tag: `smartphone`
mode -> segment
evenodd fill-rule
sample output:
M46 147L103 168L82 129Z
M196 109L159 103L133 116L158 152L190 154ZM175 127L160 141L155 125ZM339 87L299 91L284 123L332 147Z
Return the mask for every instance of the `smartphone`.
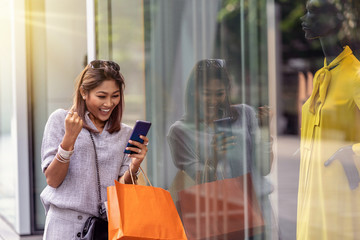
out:
M133 131L131 135L129 140L137 141L138 142L143 143L144 141L144 140L140 138L140 135L146 136L150 128L151 124L151 122L139 120L137 120L133 129ZM124 153L129 154L131 154L136 153L136 152L124 149ZM137 147L133 145L129 143L128 142L127 147Z
M228 136L232 136L232 129L231 127L232 119L231 117L227 117L225 118L214 120L215 133L224 133L226 137Z

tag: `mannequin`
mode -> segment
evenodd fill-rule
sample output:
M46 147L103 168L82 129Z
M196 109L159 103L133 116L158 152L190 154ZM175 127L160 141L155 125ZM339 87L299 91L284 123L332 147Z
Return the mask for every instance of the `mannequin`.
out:
M310 239L360 239L360 230L357 225L360 221L360 208L358 203L360 199L360 188L358 187L360 163L356 156L357 148L360 138L360 63L353 54L346 36L346 24L349 23L348 16L353 16L348 12L353 0L309 0L306 6L307 12L301 19L306 39L319 39L325 58L323 67L314 75L314 88L310 97L305 103L302 108L301 147L301 156L299 180L297 227L297 239L305 240Z

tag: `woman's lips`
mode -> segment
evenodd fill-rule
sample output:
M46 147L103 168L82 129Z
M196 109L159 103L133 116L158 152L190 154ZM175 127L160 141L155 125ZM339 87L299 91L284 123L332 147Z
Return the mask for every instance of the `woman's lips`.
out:
M103 115L109 115L107 114L111 112L111 109L100 109L100 113Z

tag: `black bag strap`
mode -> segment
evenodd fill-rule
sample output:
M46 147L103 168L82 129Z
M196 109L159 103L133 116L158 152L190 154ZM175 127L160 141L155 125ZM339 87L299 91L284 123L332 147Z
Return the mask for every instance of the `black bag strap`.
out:
M96 146L93 137L92 133L89 131L90 136L94 147L95 155L95 161L97 176L98 194L98 199L99 211L100 217L102 217L106 216L106 212L105 207L104 209L102 205L101 192L100 176L99 172L98 157L96 149Z

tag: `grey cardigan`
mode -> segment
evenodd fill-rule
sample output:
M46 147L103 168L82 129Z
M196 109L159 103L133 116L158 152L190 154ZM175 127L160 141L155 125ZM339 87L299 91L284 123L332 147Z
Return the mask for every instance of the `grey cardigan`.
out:
M260 174L262 166L268 166L270 161L271 145L270 143L262 141L255 112L253 108L245 104L239 104L232 107L237 111L239 116L236 121L232 124L232 134L237 135L236 146L227 150L226 159L220 159L216 171L217 172L209 172L221 179L223 175L226 178L231 178L243 175L247 173L252 174L255 189L259 195L269 194L273 190L271 184ZM167 138L175 166L179 169L184 170L190 177L195 178L196 171L203 171L205 163L208 158L213 158L214 150L211 145L214 134L213 130L205 126L200 124L200 130L196 129L195 123L182 120L178 120L170 128ZM211 176L209 180L215 180L215 176Z
M62 183L59 187L55 188L48 186L45 187L40 196L46 212L48 211L50 204L54 205L59 208L69 209L93 215L98 215L98 202L95 157L94 148L88 130L83 128L80 133L76 141L74 148L74 152L71 158L67 175ZM107 200L106 187L114 184L114 180L123 175L128 168L131 160L123 152L131 133L132 129L127 125L121 123L121 131L110 134L107 130L108 124L107 122L102 133L93 133L94 140L98 156L102 198L103 202ZM58 109L50 115L45 128L41 151L42 169L43 173L53 160L57 152L57 149L65 133L65 127L64 122L67 112L66 110ZM96 128L86 113L85 120L88 125L95 130Z

